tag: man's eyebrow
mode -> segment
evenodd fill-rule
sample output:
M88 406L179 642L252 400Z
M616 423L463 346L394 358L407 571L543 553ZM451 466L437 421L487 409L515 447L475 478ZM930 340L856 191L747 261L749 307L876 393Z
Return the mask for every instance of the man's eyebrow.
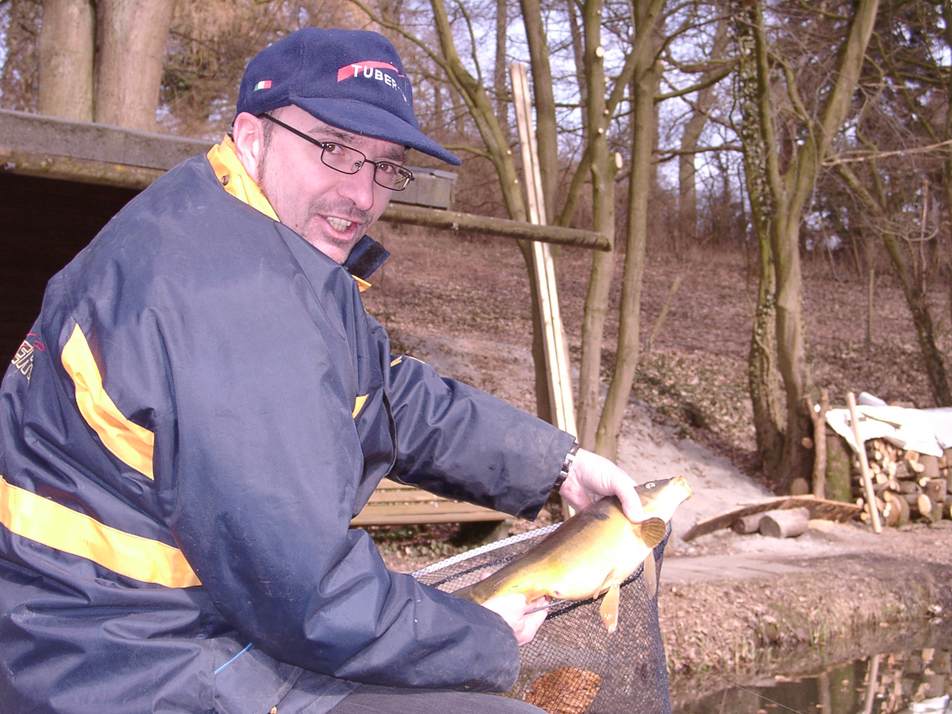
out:
M355 135L348 133L325 124L319 124L308 130L307 134L314 135L324 135L338 140L343 143L347 143L352 142L356 139Z
M327 136L338 141L343 144L350 146L357 142L358 136L325 124L321 124L313 127L307 133L316 137ZM385 150L380 158L398 163L403 163L406 159L406 149L399 145L393 145Z

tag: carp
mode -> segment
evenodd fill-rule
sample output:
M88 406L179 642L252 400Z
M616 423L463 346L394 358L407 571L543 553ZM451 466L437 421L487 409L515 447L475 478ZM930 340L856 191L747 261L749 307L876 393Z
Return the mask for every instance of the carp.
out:
M636 486L645 514L644 520L632 523L624 514L616 497L603 498L568 519L558 528L524 553L481 581L453 593L480 604L497 595L516 593L523 594L529 603L539 599L583 601L605 595L599 609L602 620L609 632L616 630L620 584L645 562L645 579L653 596L657 585L654 564L653 549L665 536L668 524L675 510L692 492L686 478L679 476L674 478L647 482Z

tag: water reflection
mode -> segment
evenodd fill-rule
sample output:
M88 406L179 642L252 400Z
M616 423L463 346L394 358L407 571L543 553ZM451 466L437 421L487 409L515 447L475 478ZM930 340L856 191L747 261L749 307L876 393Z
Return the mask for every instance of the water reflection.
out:
M910 642L903 648L890 650L792 675L793 667L783 674L755 677L724 678L725 688L705 695L694 699L683 695L675 698L674 714L758 714L784 714L789 712L831 714L952 714L952 628L933 628L925 635L910 636ZM691 689L682 682L678 688L682 693Z

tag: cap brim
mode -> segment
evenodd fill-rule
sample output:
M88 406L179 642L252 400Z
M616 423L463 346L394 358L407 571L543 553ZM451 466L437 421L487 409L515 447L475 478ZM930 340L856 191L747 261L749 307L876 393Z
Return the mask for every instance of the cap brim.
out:
M375 138L406 146L450 164L457 166L461 164L460 159L424 134L420 130L386 110L371 104L351 99L298 97L292 95L289 99L291 103L301 108L327 124L358 134Z

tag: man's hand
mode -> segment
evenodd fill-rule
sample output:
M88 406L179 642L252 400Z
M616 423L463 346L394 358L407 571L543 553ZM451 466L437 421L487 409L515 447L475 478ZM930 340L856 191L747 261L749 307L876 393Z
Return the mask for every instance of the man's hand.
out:
M524 594L502 594L490 598L484 602L483 606L499 614L512 629L517 642L520 646L530 642L545 619L547 614L547 609L542 609L536 612L531 612L545 605L544 598L527 604Z
M568 475L558 492L575 511L582 510L595 501L605 496L612 495L617 496L627 517L633 521L644 520L645 516L635 488L635 483L624 471L611 461L595 453L579 449L570 467Z

